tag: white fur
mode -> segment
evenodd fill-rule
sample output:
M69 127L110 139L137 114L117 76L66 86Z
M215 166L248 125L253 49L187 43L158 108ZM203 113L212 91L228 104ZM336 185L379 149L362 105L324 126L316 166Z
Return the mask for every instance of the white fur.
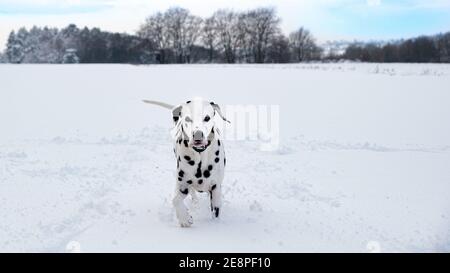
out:
M215 138L211 141L211 145L204 151L199 153L190 148L185 148L183 141L180 145L177 141L175 147L175 152L176 160L180 159L179 166L176 173L176 180L175 195L173 202L176 212L177 219L182 227L187 227L193 224L193 220L189 213L184 201L188 194L182 194L181 190L188 189L190 193L195 195L195 191L201 191L212 194L211 203L213 218L215 213L214 208L219 208L219 214L222 202L222 197L221 188L224 177L225 164L224 163L224 145L222 140L220 146L218 146L218 141L219 139ZM209 164L213 166L210 177L206 178L204 177L203 172L208 169ZM195 177L198 167L199 162L201 162L202 177L199 178ZM185 156L189 156L195 163L192 167L184 157ZM181 169L184 173L182 182L178 181L178 174ZM215 152L219 150L219 162L217 163L214 161L216 157ZM187 180L192 180L192 184L187 184ZM216 185L215 189L211 191L212 185ZM200 179L204 182L201 184L197 183Z

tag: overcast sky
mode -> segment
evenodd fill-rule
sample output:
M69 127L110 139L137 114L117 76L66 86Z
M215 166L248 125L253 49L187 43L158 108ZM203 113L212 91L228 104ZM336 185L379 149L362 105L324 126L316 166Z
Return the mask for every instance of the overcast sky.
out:
M99 27L104 30L121 32L134 33L147 16L157 11L162 11L173 6L187 7L192 13L204 17L209 15L219 8L230 8L236 10L242 10L262 6L274 6L282 20L282 28L287 33L301 26L307 27L321 41L337 39L360 40L406 38L424 34L433 34L441 32L450 31L450 0L296 0L123 0L0 0L0 49L4 48L8 34L12 29L16 30L21 26L31 27L32 25L63 27L73 22L80 27Z

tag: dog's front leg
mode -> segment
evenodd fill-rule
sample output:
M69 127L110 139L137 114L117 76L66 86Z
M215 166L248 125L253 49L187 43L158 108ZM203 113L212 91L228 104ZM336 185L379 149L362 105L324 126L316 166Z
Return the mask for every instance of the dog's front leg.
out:
M222 200L221 192L221 188L220 184L213 184L211 187L210 192L211 210L213 214L213 217L217 218L219 217Z
M184 202L184 200L187 196L189 192L189 190L187 186L177 183L175 196L173 200L173 204L175 208L176 214L178 220L180 225L183 227L188 227L192 225L193 223L193 219L191 215L189 215L188 210Z

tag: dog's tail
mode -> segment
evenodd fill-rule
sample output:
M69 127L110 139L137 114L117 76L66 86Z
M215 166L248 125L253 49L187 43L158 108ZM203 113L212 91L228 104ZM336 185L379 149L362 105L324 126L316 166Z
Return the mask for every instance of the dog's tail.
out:
M171 110L176 106L168 104L163 102L148 100L143 100L144 103L146 103L160 106L167 109Z

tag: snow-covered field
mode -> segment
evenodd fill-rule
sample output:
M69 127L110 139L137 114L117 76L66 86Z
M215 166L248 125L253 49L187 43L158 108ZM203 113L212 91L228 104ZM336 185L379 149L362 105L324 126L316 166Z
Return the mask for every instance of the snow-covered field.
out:
M418 252L450 251L450 65L362 64L341 64L251 65L172 65L162 66L100 65L0 65L0 251L64 252L68 249L90 252L106 251L149 252L273 252L349 251ZM174 175L175 163L169 131L172 120L168 111L141 103L142 98L181 103L194 96L201 96L223 105L280 105L280 142L279 150L269 152L261 150L258 141L226 141L227 169L224 184L224 205L220 221L211 219L207 196L200 195L199 205L191 204L195 224L190 228L178 227L171 204L175 180Z

